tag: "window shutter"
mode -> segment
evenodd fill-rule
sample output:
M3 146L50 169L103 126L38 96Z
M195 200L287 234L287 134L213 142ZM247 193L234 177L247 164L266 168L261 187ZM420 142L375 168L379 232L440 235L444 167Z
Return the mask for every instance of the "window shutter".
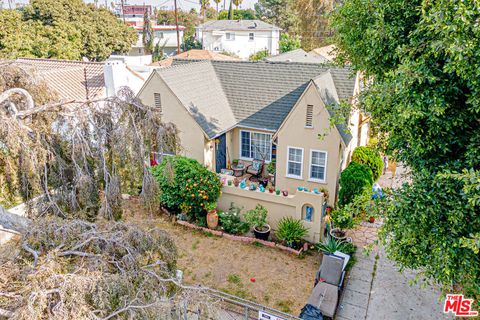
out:
M305 126L308 127L313 127L313 105L307 105L306 118Z
M158 108L160 112L162 112L161 95L160 93L154 93L154 99L155 107Z

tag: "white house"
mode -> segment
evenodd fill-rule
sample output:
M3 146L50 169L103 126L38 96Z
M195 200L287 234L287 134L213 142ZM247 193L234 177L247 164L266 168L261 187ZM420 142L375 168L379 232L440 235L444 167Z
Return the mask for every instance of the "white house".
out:
M154 38L153 43L154 47L157 43L160 43L160 46L164 46L164 53L170 56L175 54L177 50L177 39L176 26L172 25L153 25L152 27ZM137 43L135 43L129 53L129 55L134 56L140 56L145 54L143 43L143 21L133 26L136 31L138 35ZM183 33L186 27L182 26L179 26L180 47L183 45Z
M203 49L207 50L232 53L243 59L248 59L249 56L259 51L268 50L270 55L275 55L279 53L279 42L280 28L259 20L212 20L196 27L196 39L203 44Z

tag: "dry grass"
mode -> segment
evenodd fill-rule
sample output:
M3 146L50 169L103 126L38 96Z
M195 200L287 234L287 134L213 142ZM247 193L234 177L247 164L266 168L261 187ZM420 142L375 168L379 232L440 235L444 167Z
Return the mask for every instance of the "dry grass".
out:
M232 294L296 315L305 304L310 294L313 284L315 273L319 267L320 258L318 252L301 258L273 248L243 243L210 235L174 224L164 217L157 217L151 220L149 215L145 214L136 201L132 200L128 212L123 216L127 219L134 219L136 223L151 227L154 225L168 231L173 238L178 248L177 267L184 271L184 279L187 284L200 284ZM255 282L250 281L254 278Z

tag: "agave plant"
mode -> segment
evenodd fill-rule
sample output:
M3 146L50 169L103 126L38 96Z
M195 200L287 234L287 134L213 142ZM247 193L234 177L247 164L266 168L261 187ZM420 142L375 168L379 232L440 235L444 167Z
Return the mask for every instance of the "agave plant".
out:
M352 254L355 250L355 249L352 243L343 241L342 240L338 240L330 236L327 236L323 241L316 244L316 248L320 251L327 254L332 254L337 251L344 252L342 253L348 254Z

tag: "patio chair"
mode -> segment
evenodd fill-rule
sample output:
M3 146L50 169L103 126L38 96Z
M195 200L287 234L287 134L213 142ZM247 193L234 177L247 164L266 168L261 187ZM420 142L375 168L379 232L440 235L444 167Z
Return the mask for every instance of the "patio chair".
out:
M247 165L246 173L248 173L255 177L260 177L263 171L265 161L263 160L254 159L250 165L248 167Z
M309 298L307 303L319 309L322 314L326 317L333 318L335 314L339 300L340 291L342 290L345 275L344 266L344 258L334 255L329 255L325 254L323 257L322 263L318 272L317 273L315 281L315 286Z

